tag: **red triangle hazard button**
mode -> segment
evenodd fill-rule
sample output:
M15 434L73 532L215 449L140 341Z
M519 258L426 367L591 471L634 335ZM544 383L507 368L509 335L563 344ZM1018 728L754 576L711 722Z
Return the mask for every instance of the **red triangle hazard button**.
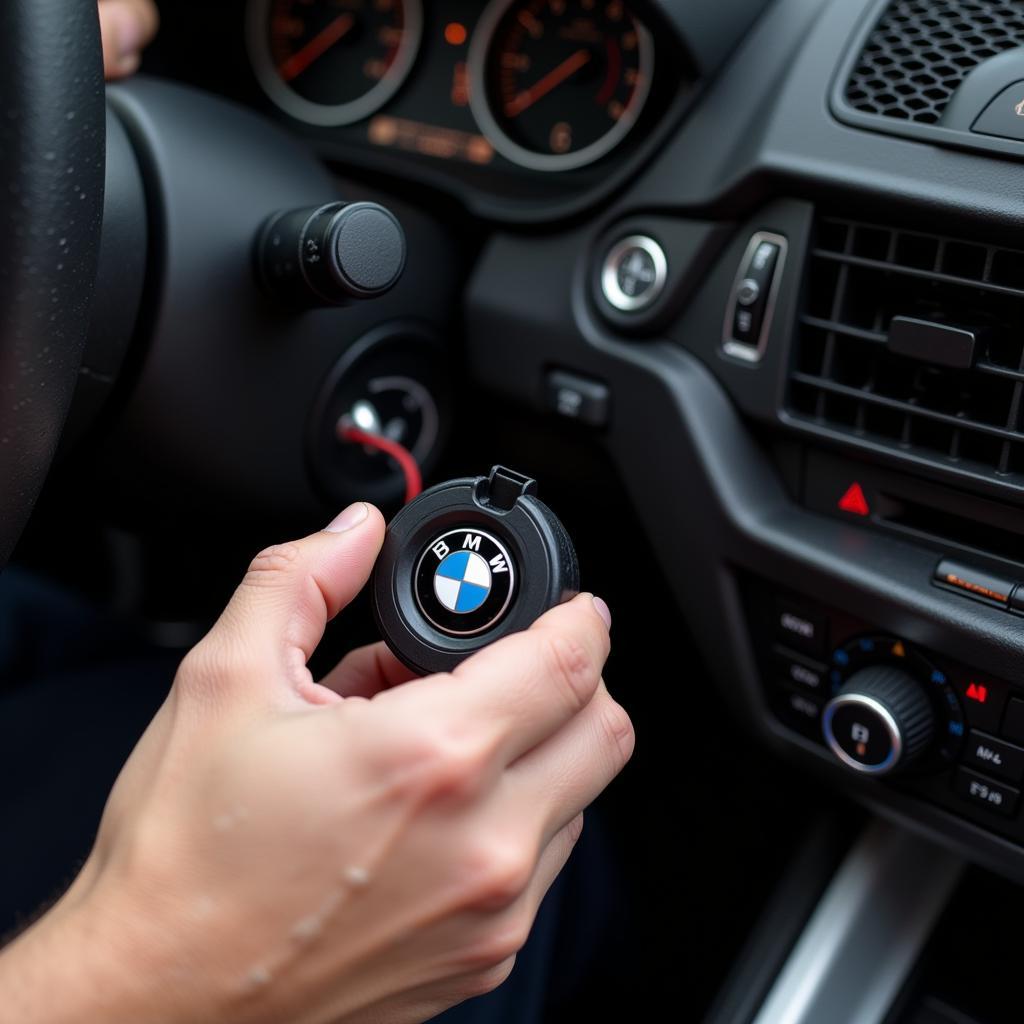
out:
M838 507L841 511L864 517L870 515L870 508L860 483L854 482L847 490L839 500Z

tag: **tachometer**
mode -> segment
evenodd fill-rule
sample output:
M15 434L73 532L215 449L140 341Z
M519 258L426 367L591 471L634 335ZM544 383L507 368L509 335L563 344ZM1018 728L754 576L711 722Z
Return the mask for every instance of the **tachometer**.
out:
M471 107L482 130L497 150L513 162L535 170L558 171L584 166L606 155L618 145L636 123L649 93L654 64L653 38L627 6L617 0L493 0L480 19L469 53Z
M270 98L287 114L314 125L333 126L348 124L371 115L396 93L412 67L422 34L422 8L420 0L251 0L248 16L248 39L251 58L259 81Z

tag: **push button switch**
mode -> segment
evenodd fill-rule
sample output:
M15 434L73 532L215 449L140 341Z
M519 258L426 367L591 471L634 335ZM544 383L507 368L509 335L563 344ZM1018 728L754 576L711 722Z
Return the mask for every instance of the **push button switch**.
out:
M545 378L545 395L546 403L552 411L564 418L576 420L589 426L600 427L606 425L609 419L610 393L608 386L601 382L562 371L551 370Z
M971 730L964 752L963 757L965 763L989 774L1009 781L1018 783L1024 780L1024 749L1012 745L976 730Z
M977 774L965 768L959 768L954 781L954 790L960 797L988 811L1010 818L1015 814L1020 795L1019 790Z
M664 290L668 276L668 261L664 250L658 242L646 235L632 235L618 241L608 252L603 264L600 280L601 293L605 301L617 311L625 313L635 313L650 307L660 296Z
M774 653L779 679L787 685L794 686L814 692L824 693L826 689L828 668L824 665L807 658L798 657L780 647L776 647Z
M753 236L744 257L732 294L727 317L723 347L724 354L750 362L758 362L763 355L771 320L773 302L786 251L787 241L780 236L761 232Z
M826 649L826 618L822 613L812 612L786 601L779 601L776 610L776 633L780 641L785 645L813 655L823 655Z
M965 711L968 724L972 727L990 734L997 734L1007 696L1007 688L1005 684L980 675L967 674L957 671L951 673L951 681Z

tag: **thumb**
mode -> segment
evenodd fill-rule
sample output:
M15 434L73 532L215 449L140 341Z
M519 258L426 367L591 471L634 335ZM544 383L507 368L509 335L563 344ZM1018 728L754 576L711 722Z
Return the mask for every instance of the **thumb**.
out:
M309 679L305 666L322 637L327 623L365 586L383 542L385 526L381 513L374 506L359 502L347 507L324 531L293 542L272 546L257 555L222 615L200 646L222 668L238 668L252 686L252 677L269 678L268 667L277 666L295 684Z

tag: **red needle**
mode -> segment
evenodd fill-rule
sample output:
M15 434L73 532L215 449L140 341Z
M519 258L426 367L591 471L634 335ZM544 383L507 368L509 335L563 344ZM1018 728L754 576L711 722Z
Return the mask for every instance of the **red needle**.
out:
M514 119L585 65L591 58L591 52L587 49L580 49L543 77L528 89L521 92L505 105L506 116Z
M352 13L344 13L337 17L279 67L278 71L283 80L288 82L294 79L344 37L355 23Z

